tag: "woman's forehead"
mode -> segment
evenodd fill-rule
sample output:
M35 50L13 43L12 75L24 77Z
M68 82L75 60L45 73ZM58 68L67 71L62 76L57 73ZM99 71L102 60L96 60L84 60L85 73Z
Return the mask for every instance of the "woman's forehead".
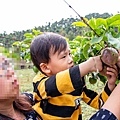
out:
M14 66L12 60L9 58L3 57L5 56L0 56L0 69L7 70L9 68L14 68Z

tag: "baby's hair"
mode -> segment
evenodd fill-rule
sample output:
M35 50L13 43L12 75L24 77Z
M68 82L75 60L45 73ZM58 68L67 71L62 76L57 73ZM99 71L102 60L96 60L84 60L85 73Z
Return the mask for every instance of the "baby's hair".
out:
M37 36L37 37L34 38L31 44L30 49L31 58L33 62L34 65L43 73L41 69L40 68L40 63L48 63L50 59L50 53L52 52L54 55L57 51L58 53L58 54L62 51L66 50L67 46L67 44L66 39L62 36L56 33L48 32L46 32L42 34Z

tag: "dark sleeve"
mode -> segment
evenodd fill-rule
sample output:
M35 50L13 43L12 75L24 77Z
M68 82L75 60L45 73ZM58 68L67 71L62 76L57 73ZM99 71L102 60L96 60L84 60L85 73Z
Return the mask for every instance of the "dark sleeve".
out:
M23 92L22 94L26 95L30 101L32 106L33 104L34 106L34 103L33 94L31 93Z
M13 119L4 115L0 114L0 120L13 120Z

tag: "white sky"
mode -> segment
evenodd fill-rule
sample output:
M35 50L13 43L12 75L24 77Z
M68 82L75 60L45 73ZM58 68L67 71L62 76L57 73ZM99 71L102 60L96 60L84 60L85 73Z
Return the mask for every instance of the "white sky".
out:
M53 22L61 20L63 18L67 18L71 16L74 17L78 16L68 7L68 5L62 0L0 0L0 33L3 33L5 30L8 34L9 32L25 30L34 28L35 26L37 27L43 25L44 25L48 22ZM101 14L105 12L116 14L119 10L120 13L120 0L65 0L82 16L84 16L90 13L92 13L97 12Z

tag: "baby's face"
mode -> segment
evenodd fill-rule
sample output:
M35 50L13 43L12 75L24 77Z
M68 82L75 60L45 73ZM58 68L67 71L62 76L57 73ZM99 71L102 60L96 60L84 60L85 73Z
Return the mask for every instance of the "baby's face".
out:
M54 75L59 72L65 70L74 66L73 59L71 54L69 45L68 44L66 50L59 52L61 53L56 52L55 54L50 54L50 60L48 64L48 66L51 71L51 75Z

